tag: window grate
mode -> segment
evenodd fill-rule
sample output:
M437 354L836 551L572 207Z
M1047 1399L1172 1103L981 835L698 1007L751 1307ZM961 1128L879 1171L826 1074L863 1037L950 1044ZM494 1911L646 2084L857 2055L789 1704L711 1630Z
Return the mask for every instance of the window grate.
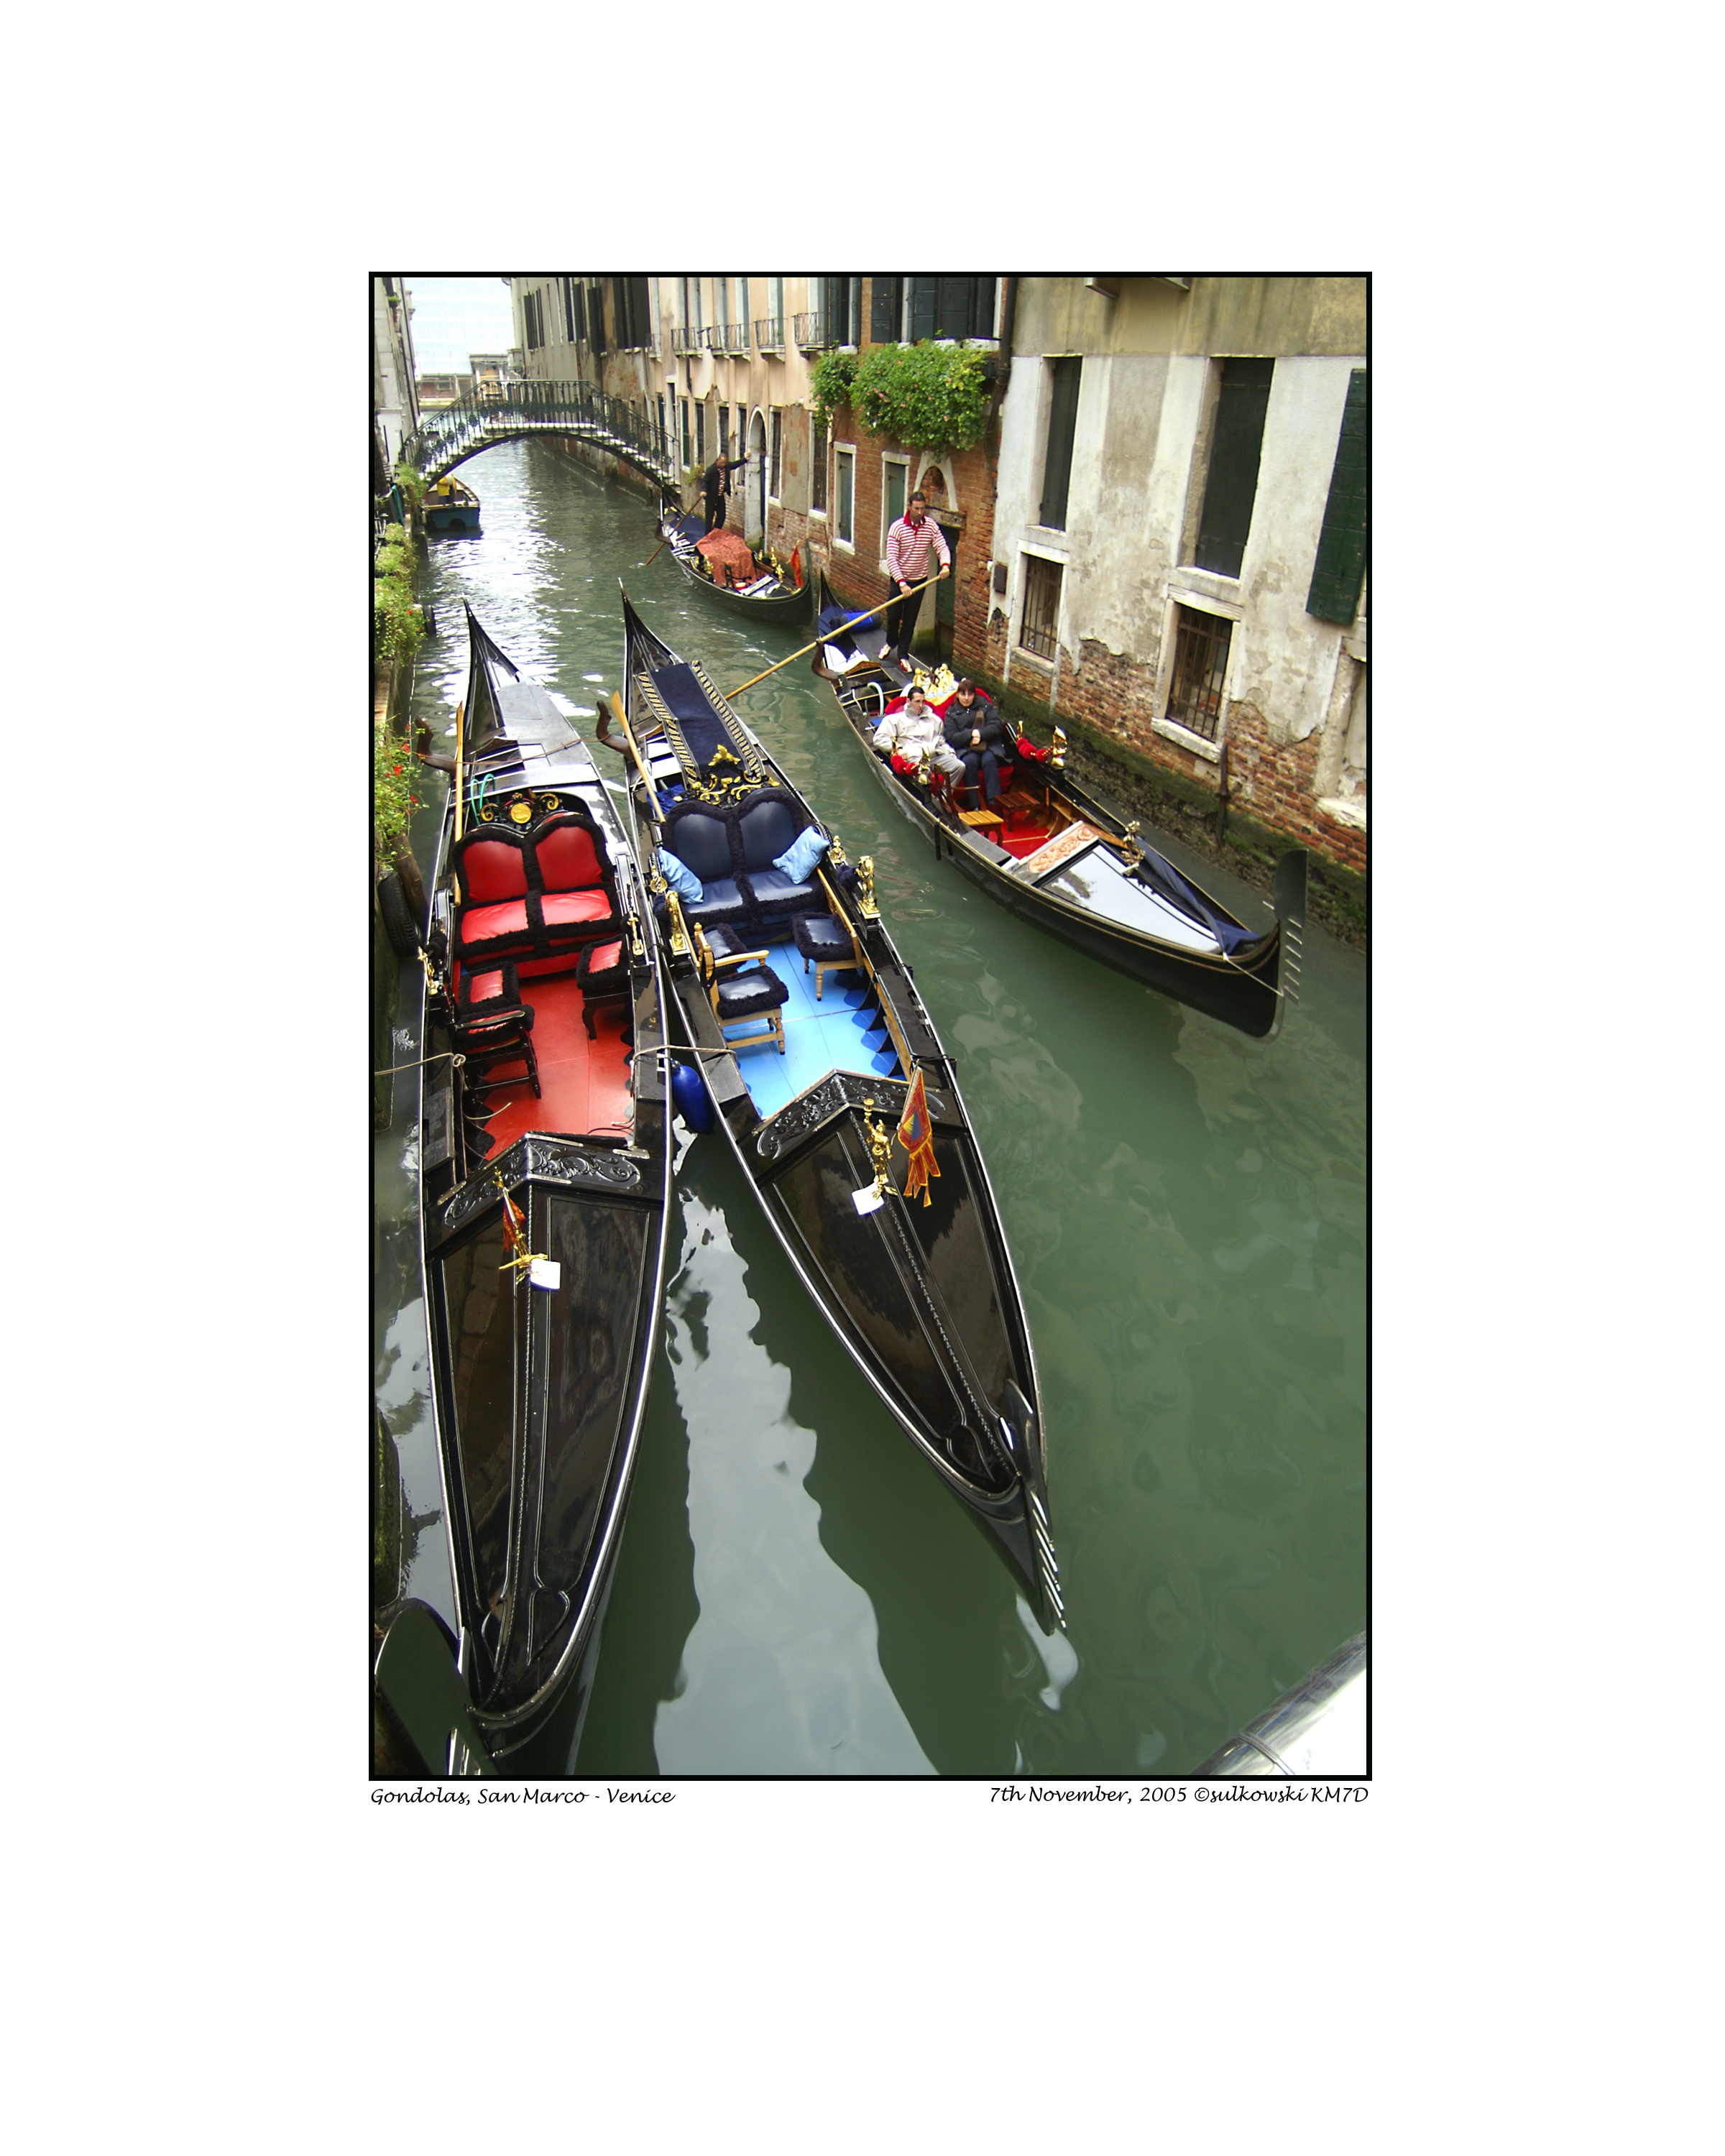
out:
M1214 741L1219 726L1233 622L1182 607L1177 609L1176 653L1167 718L1207 740Z
M1025 595L1019 637L1020 648L1051 661L1057 654L1058 613L1063 574L1061 564L1028 554L1024 558L1025 568Z

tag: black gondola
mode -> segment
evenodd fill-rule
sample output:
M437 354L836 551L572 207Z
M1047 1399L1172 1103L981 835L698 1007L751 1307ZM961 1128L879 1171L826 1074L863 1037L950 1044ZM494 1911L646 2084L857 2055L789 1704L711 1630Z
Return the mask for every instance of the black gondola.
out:
M579 1739L629 1491L662 1312L670 1152L666 1100L665 1004L649 911L627 834L587 748L543 688L524 679L469 613L468 691L458 716L461 748L439 851L425 969L428 990L422 1091L422 1255L446 1531L460 1622L459 1666L473 1697L473 1724L493 1758L515 1752L571 1704L570 1748Z
M706 536L705 523L699 513L681 511L673 501L662 504L660 525L662 542L668 545L685 581L726 609L752 619L798 623L811 619L814 594L810 583L799 584L778 572L767 572L752 588L730 588L713 578L698 550L698 542Z
M922 1453L1006 1547L1045 1630L1065 1621L1047 1500L1043 1428L1034 1354L1004 1234L952 1065L875 905L871 862L846 863L841 847L697 665L685 664L642 623L624 597L625 700L613 706L625 723L637 843L653 886L670 1007L704 1074L708 1097L691 1104L720 1122L790 1260L844 1346ZM662 857L673 857L700 891L685 898L666 883Z
M1256 1038L1278 1030L1286 1000L1296 999L1306 906L1307 857L1301 849L1283 855L1275 872L1275 922L1265 931L1249 927L1139 838L1137 822L1122 822L1063 768L1065 732L1056 726L1051 752L1031 742L1001 714L1010 757L993 810L950 787L939 773L898 773L870 746L875 726L900 701L917 671L882 656L886 634L877 616L871 614L815 649L812 670L834 689L846 723L899 808L977 884L1013 910L1093 957ZM838 624L856 612L837 604L822 575L816 578L817 623Z

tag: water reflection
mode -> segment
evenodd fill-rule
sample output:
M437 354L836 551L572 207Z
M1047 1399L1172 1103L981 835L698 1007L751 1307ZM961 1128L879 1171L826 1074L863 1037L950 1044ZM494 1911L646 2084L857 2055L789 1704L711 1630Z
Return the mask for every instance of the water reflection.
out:
M874 1612L866 1595L828 1556L819 1539L820 1507L803 1486L817 1452L815 1435L789 1414L791 1375L754 1337L760 1314L732 1256L723 1214L687 1189L682 1194L683 1261L666 1309L668 1355L689 1441L689 1516L700 1615L685 1645L675 1697L660 1706L654 1732L658 1765L665 1774L912 1774L934 1771L880 1671Z

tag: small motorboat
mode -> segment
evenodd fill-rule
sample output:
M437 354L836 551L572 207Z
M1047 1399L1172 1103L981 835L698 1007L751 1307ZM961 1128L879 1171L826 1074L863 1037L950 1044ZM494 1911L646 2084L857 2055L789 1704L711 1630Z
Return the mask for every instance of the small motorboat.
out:
M435 536L480 533L480 503L477 495L463 482L447 475L428 488L424 499L423 511L427 532Z

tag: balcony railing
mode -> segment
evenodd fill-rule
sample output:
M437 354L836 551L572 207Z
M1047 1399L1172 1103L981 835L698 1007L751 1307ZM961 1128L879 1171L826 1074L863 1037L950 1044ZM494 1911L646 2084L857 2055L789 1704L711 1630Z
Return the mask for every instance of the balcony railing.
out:
M674 334L674 348L679 355L695 355L703 348L701 331L697 328L691 329L687 324L679 324Z
M722 341L715 346L732 354L747 354L750 346L749 325L746 321L724 325L721 332Z
M783 318L757 319L754 324L756 345L763 352L782 352L784 345L784 326Z
M826 348L832 341L824 316L818 312L797 314L793 320L793 339L798 348L804 351Z

